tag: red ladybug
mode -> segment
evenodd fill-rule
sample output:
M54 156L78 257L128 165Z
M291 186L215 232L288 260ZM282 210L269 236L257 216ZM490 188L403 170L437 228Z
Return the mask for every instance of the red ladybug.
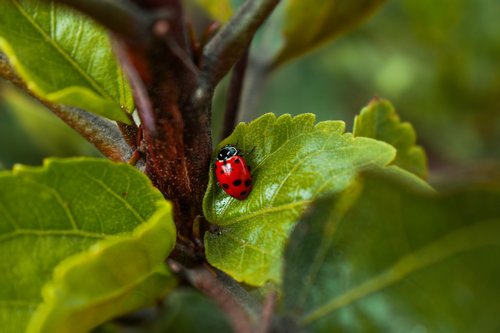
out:
M220 186L222 187L227 194L239 200L243 200L248 196L252 189L252 179L249 167L237 148L231 145L225 145L220 151L215 162L215 173Z

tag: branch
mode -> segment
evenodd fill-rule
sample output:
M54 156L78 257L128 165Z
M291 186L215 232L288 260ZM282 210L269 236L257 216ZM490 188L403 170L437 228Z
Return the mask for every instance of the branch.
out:
M256 324L254 319L247 311L247 306L241 302L242 299L238 296L235 297L231 290L227 288L214 271L207 266L200 266L196 268L188 269L169 259L169 265L172 271L184 278L192 285L204 294L214 300L219 307L227 316L233 328L235 333L253 333ZM240 287L241 290L249 296L246 297L251 298L249 294Z
M265 333L269 332L272 326L273 314L276 306L277 296L276 292L270 292L267 296L265 300L264 304L262 308L262 313L259 326L256 333Z
M202 214L201 204L208 180L208 171L212 151L211 142L210 105L212 92L199 88L198 71L193 62L186 43L184 15L181 0L139 0L121 1L133 12L125 11L118 26L112 21L108 22L115 10L119 11L124 8L109 9L103 16L102 7L88 5L76 0L58 0L84 12L111 30L114 41L113 46L131 83L134 98L143 129L141 146L146 163L145 172L159 190L174 204L175 220L180 235L191 238L192 224L196 217ZM134 26L135 21L140 32L136 33L126 29L122 29L120 25Z
M208 87L214 87L227 73L236 61L240 58L244 51L250 43L257 30L272 12L280 0L246 0L232 18L212 39L205 47L203 51L202 68L201 66L202 78Z
M124 139L115 123L106 119L93 114L78 108L61 105L50 102L41 98L28 89L24 81L19 77L10 64L6 56L0 52L0 77L6 79L32 96L43 104L62 120L95 146L100 151L107 157L114 161L126 162L132 154L133 150Z

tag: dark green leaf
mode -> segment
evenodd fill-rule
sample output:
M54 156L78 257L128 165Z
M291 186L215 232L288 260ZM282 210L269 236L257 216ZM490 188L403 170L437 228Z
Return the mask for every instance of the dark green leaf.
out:
M285 256L284 288L286 312L303 326L314 332L496 332L500 329L500 307L498 282L500 278L500 266L497 261L500 254L500 181L493 186L477 186L447 195L418 191L391 177L371 173L342 193L316 202L313 209L293 231Z
M397 154L395 159L392 163L425 179L428 173L427 164L427 159L424 151L421 146L416 145L416 134L411 124L406 122L401 122L392 104L387 100L375 98L360 113L355 119L353 131L354 136L359 136L368 137L387 142L397 149Z
M205 237L207 256L210 263L231 275L236 279L254 285L261 285L268 280L280 281L282 251L289 232L300 215L309 204L320 195L342 191L351 183L359 170L377 168L387 164L395 157L395 149L386 143L367 138L355 138L349 133L344 133L344 123L339 121L321 122L315 125L315 117L311 114L305 114L292 118L289 114L277 118L271 114L267 114L248 124L239 124L231 136L218 146L214 154L224 145L230 143L238 146L245 155L246 161L251 167L254 184L252 192L245 201L239 201L228 196L216 183L211 169L208 189L204 199L204 211L207 219L220 227L218 231L207 233Z
M274 67L290 59L301 55L329 41L348 30L351 29L369 17L386 0L325 0L314 2L302 0L289 0L285 2L286 6L283 31L284 43L281 49L273 61L273 67Z
M157 297L165 293L175 282L162 262L173 247L176 234L171 214L171 206L151 184L145 176L130 166L111 163L105 160L80 158L67 160L48 160L42 168L18 166L11 172L4 171L0 173L0 272L0 326L3 332L85 332L98 324L116 316L149 304Z
M128 123L130 120L125 111L132 111L133 103L129 86L112 53L107 35L104 30L88 19L66 8L53 3L33 0L6 0L0 2L0 47L7 55L10 61L30 89L42 98L56 103L79 107L112 119Z

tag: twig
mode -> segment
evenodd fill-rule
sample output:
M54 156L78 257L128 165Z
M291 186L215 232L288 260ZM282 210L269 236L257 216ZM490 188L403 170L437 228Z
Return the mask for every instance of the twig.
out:
M28 89L25 83L17 74L9 63L7 58L4 54L0 53L0 77L4 78L20 88L38 100L55 114L92 144L107 157L114 161L126 162L132 154L133 150L127 143L121 134L116 124L113 122L78 108L61 105L50 102L36 95Z
M139 130L137 126L133 121L132 117L130 117L132 121L131 125L120 122L117 122L118 127L122 135L130 147L134 149L137 149L138 140L137 142L138 130Z
M256 333L265 333L269 332L269 331L272 326L272 322L274 309L276 305L276 301L277 297L276 292L270 292L267 296L264 303L262 310L262 313L258 329L257 329Z
M260 315L263 310L261 305L255 298L251 296L245 288L231 277L223 272L212 267L209 268L216 273L218 281L223 285L226 291L242 306L249 317L252 321L257 323L259 319Z
M208 87L214 87L227 73L233 65L241 56L244 51L249 44L255 33L279 2L279 0L247 0L239 9L231 19L212 39L205 47L203 53L204 57L202 61L202 78Z
M245 51L234 67L230 83L227 102L226 109L224 117L224 125L223 129L222 138L229 136L233 130L236 124L238 117L238 112L240 107L241 99L245 76L249 53L249 46Z
M200 291L215 301L219 307L227 316L233 328L236 333L250 333L254 332L255 323L251 321L249 315L246 311L245 308L224 285L218 278L215 272L204 266L191 269L187 269L176 262L169 259L169 265L171 270L185 278L192 285Z

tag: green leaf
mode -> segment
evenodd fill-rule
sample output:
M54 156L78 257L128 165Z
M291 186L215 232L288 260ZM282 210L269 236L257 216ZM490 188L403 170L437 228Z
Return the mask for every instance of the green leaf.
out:
M65 7L49 2L30 0L6 0L0 2L0 47L7 55L11 63L30 89L42 98L55 103L79 107L111 119L129 123L129 118L126 111L133 111L133 103L129 86L117 62L112 53L106 32L91 21Z
M392 163L415 174L424 179L427 177L428 172L426 155L422 147L416 145L416 134L411 124L406 122L401 122L392 104L388 100L375 98L355 118L353 132L354 136L359 136L368 137L387 142L397 149L397 154L395 159Z
M316 124L314 114L305 114L292 118L289 114L277 118L271 114L267 114L248 124L239 124L231 136L224 140L217 148L213 155L225 144L235 144L242 150L251 169L254 183L252 193L242 202L227 196L214 180L213 169L211 169L208 189L204 199L204 212L208 221L219 226L219 230L205 234L207 260L213 265L231 275L237 280L253 285L261 285L268 280L280 282L282 251L289 232L300 215L309 204L320 195L342 191L350 184L359 170L381 167L389 163L395 157L395 149L386 143L367 138L355 138L349 133L344 133L344 123L339 121L327 121Z
M211 17L219 21L224 23L228 21L232 15L233 11L230 0L219 0L215 1L211 0L196 0L196 4L197 2Z
M273 61L273 68L286 61L299 56L326 43L350 29L356 26L366 19L378 8L386 1L384 0L326 0L315 2L300 0L289 0L285 2L286 7L285 10L283 33L284 42L282 47Z
M500 327L500 308L498 283L500 276L498 261L500 254L500 181L483 186L479 185L453 193L442 195L419 191L393 178L371 172L344 192L315 202L313 209L294 230L285 253L284 290L284 307L287 315L295 318L303 328L313 332L496 332Z
M172 218L171 206L140 172L125 164L115 164L105 160L80 158L64 160L47 160L44 166L35 168L18 166L11 172L4 171L0 173L0 280L0 326L3 332L84 332L111 318L152 303L155 298L165 293L175 282L162 263L173 247L176 233Z

